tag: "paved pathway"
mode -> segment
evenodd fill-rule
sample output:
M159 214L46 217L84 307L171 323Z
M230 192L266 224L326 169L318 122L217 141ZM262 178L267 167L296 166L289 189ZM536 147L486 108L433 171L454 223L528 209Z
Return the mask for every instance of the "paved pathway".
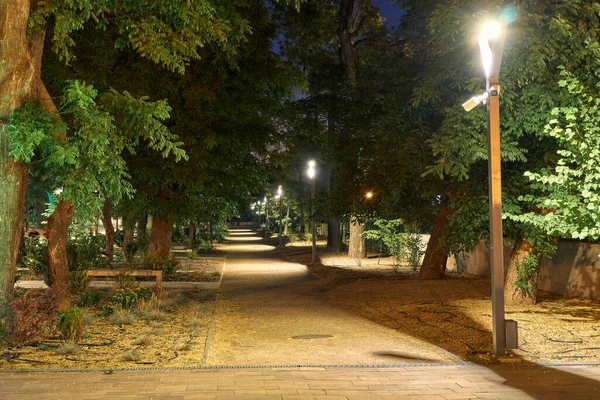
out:
M365 319L330 306L325 299L328 284L309 272L304 266L287 260L271 246L266 245L255 233L244 230L232 230L228 243L221 248L227 252L227 260L217 309L212 341L208 354L207 365L248 366L344 365L385 364L458 363L457 358L436 346Z
M318 400L401 399L526 399L555 400L600 399L600 367L573 367L551 368L533 365L502 365L489 369L479 366L467 365L447 366L376 368L323 368L196 370L120 371L110 375L94 372L0 373L0 398L5 400L84 399L237 399L251 400L258 399L286 400L309 399Z

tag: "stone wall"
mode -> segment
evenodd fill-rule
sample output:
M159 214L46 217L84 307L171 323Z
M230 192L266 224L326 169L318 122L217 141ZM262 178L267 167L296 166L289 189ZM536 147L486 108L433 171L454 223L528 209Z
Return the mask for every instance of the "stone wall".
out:
M568 297L572 297L596 300L600 300L600 244L592 244L573 241L560 241L557 246L557 253L550 259L544 260L541 264L538 276L538 288L542 290Z
M538 274L538 289L568 297L590 299L600 301L600 244L593 244L565 240L558 242L556 254L550 259L543 259ZM457 271L483 276L490 276L490 261L489 250L483 240L473 251L467 254L462 254L456 257ZM506 273L510 258L511 249L507 246L504 250L504 265Z

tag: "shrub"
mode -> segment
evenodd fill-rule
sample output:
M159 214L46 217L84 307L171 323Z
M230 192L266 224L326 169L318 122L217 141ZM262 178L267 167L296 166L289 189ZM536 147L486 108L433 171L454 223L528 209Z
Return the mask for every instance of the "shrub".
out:
M27 291L22 295L13 299L11 306L12 321L13 325L8 340L11 344L17 346L41 340L48 335L54 330L55 326L57 312L54 303L54 298L50 289L32 289Z
M60 335L66 340L76 342L80 339L84 331L84 326L85 328L83 311L75 305L68 311L59 313L57 325Z
M102 300L105 294L100 290L85 290L80 296L79 301L79 305L83 307L90 307L98 305Z
M179 262L174 255L170 255L167 259L157 258L146 258L142 264L142 269L158 270L162 270L164 277L168 279L172 279L176 277L178 268L180 263Z
M22 266L31 270L42 277L46 283L49 283L48 276L49 271L48 262L47 240L39 240L35 237L27 237L27 236L23 238L24 240L24 253L21 262Z
M71 270L84 270L103 267L108 265L108 261L104 254L105 239L105 235L95 235L86 233L77 237L74 239L69 239L67 243L67 255L69 262L69 266Z
M535 294L536 286L534 281L537 273L538 262L538 258L533 255L529 254L524 257L522 262L515 262L515 265L517 274L517 278L514 285L521 290L523 296L532 296Z
M198 241L198 245L196 250L196 254L203 254L211 252L214 248L214 246L208 241L206 241L201 239Z
M76 270L70 272L70 291L72 295L76 295L85 292L89 284L90 279L87 275L86 270Z
M416 226L406 226L401 219L391 220L378 219L374 221L375 228L365 232L365 238L378 241L385 246L394 260L394 267L403 262L408 263L414 271L419 267L420 258L424 253L422 249L422 239Z
M126 289L118 290L109 298L108 302L107 311L114 311L118 309L129 309L137 307L140 301L148 301L152 297L153 293L151 289L139 287L135 289Z

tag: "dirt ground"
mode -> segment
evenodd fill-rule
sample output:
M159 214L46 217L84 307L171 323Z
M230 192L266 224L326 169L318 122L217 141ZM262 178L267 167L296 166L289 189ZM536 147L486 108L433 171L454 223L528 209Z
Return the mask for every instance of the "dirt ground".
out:
M89 368L110 370L121 368L151 366L168 366L201 365L203 361L207 332L214 308L214 293L202 291L163 290L156 293L160 303L146 309L125 311L121 319L106 314L98 307L83 307L86 323L85 334L78 344L78 352L74 354L59 354L65 347L62 340L56 335L36 343L16 348L6 348L0 355L0 369L85 369Z
M378 266L376 256L358 263L342 255L320 252L321 264L309 266L310 270L330 283L325 298L337 307L384 325L429 341L467 360L478 362L492 362L490 279L450 273L447 279L439 281L421 281L409 267L393 268L391 260L382 258ZM545 292L539 292L537 304L530 306L506 306L506 318L517 321L519 326L519 348L511 353L526 361L537 362L600 362L600 304L592 301L562 298ZM301 253L296 249L289 254L297 262L309 263L309 253Z

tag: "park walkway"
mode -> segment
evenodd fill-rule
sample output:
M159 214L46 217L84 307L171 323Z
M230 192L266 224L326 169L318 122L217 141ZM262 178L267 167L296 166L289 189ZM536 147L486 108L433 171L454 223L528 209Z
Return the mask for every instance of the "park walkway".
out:
M208 366L271 366L417 364L454 364L461 361L440 348L410 336L332 307L325 299L328 283L309 272L306 267L290 260L250 230L232 230L228 242L221 248L228 254L207 362Z
M273 399L284 400L307 399L483 399L600 399L600 366L575 366L553 367L531 364L515 364L480 366L464 362L435 346L328 306L326 301L327 283L309 272L305 267L285 258L282 254L249 231L234 231L224 249L228 259L211 332L210 346L205 365L186 368L143 369L130 371L50 372L27 373L0 372L0 399Z

